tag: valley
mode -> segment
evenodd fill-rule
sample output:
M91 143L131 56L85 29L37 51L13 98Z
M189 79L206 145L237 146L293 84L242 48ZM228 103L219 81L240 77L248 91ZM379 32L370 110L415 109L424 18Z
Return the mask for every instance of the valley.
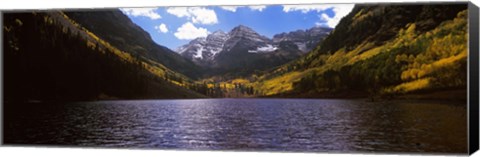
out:
M331 34L327 36L324 42L320 42L312 50L296 59L279 66L245 77L230 78L226 80L222 77L214 77L206 80L213 84L232 86L232 84L240 84L253 87L255 96L268 97L311 98L357 98L390 99L394 98L405 99L419 99L466 100L466 66L467 48L465 44L467 40L466 15L465 6L400 6L366 7L358 6L348 15L343 19ZM422 16L415 18L410 18L417 14ZM377 16L384 14L394 16ZM382 25L374 25L374 23L382 23ZM436 16L434 21L431 16ZM445 10L444 14L439 10ZM397 20L389 20L395 17ZM373 28L364 30L369 27Z
M14 13L5 15L5 56L12 59L5 63L7 81L16 80L24 84L6 85L7 91L15 91L5 97L11 100L47 100L56 101L122 99L134 99L232 97L345 98L377 98L386 99L399 98L415 95L431 95L417 98L433 99L444 96L434 96L441 91L466 91L467 25L466 5L414 5L404 6L390 5L372 6L359 4L333 28L316 26L308 29L300 29L276 34L269 38L244 25L239 25L228 31L217 30L204 37L195 38L188 43L173 50L154 42L149 34L133 22L119 10L37 12L20 14ZM461 93L456 96L447 98L454 100L466 100L466 96ZM27 31L31 38L25 38Z
M456 3L400 4L344 4L298 5L174 7L67 10L54 10L2 11L3 79L2 86L3 144L18 146L46 146L177 150L267 151L316 152L443 153L464 155L470 151L469 141L472 112L475 102L466 100L471 93L467 58L469 58L468 14L470 3Z

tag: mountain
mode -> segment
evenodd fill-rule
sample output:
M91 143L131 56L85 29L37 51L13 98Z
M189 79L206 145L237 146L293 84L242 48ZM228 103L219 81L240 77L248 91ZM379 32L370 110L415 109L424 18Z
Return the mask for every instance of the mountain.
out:
M239 25L231 30L229 33L229 37L226 41L223 48L225 52L230 52L234 51L234 48L241 49L245 49L250 50L246 52L258 52L254 50L256 50L263 47L271 46L271 40L264 36L262 36L249 27L243 25Z
M445 99L466 100L468 21L466 3L443 5L439 4L419 5L356 5L348 15L341 19L333 31L327 33L328 29L314 28L278 34L271 39L261 35L252 29L242 25L234 28L229 32L216 31L204 38L198 38L179 48L181 55L153 42L148 34L132 22L118 10L113 10L81 12L58 12L4 13L3 41L4 49L4 94L6 102L17 101L71 101L104 99L187 98L243 96L288 97L350 97L392 98L396 97L405 98L412 95L416 98ZM200 81L191 78L211 77ZM323 34L328 36L314 44Z
M273 39L273 43L278 44L281 42L285 42L286 41L294 43L298 48L300 50L303 52L307 52L311 50L321 41L327 37L329 33L333 30L332 28L320 27L315 27L305 30L299 30L286 33L282 33L274 35L272 41Z
M101 38L105 40L112 45L123 51L127 52L134 56L144 60L150 60L162 64L168 68L192 78L196 78L200 76L201 68L197 66L191 61L182 57L181 55L163 46L156 44L148 33L134 23L126 16L120 10L116 9L117 10L99 10L77 11L69 11L65 12L66 15L81 26L84 27Z
M456 99L466 100L466 85L467 29L467 4L450 4L446 5L434 4L427 5L356 5L348 15L342 18L333 31L309 53L289 63L276 68L261 76L251 77L256 79L250 79L256 90L264 95L286 97L401 97L410 94L421 94L416 98L431 97L429 98Z
M206 37L201 37L193 40L189 42L189 43L178 48L177 51L178 52L183 56L188 59L191 60L200 65L208 65L208 63L214 60L215 55L222 51L225 42L229 37L229 35L224 32L220 30L219 30L210 34L205 38Z
M261 35L252 29L243 25L239 25L231 30L228 34L220 30L212 33L205 37L197 38L182 46L177 49L178 53L201 66L209 68L207 75L243 76L251 73L263 71L288 62L299 57L308 50L312 49L311 45L315 45L327 36L331 30L330 28L314 27L309 29L275 35L273 40Z

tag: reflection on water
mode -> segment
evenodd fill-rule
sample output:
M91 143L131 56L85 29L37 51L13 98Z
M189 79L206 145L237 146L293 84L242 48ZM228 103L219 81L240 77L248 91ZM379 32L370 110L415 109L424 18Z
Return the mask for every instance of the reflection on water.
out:
M316 152L330 151L355 152L375 151L386 152L434 152L467 153L467 114L465 105L427 102L396 102L370 103L354 100L298 99L200 99L198 100L163 100L86 102L56 105L46 104L25 104L5 105L4 140L5 144L32 144L111 147L211 150L299 151Z

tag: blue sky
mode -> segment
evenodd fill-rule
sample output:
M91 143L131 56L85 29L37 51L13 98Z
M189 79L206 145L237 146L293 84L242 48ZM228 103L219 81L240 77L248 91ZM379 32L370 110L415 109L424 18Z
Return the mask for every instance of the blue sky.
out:
M257 6L218 6L196 7L169 7L147 8L121 8L122 12L128 16L132 21L147 31L158 44L166 46L173 50L182 45L187 43L197 37L204 37L217 30L221 30L228 32L235 27L241 24L250 27L260 34L271 38L275 34L293 31L300 29L307 29L316 26L331 27L335 27L339 20L350 12L354 4L329 4L327 5L279 5Z

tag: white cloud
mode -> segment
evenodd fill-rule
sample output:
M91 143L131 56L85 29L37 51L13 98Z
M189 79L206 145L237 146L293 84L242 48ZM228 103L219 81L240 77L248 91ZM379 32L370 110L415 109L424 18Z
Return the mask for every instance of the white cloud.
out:
M320 12L322 12L329 9L332 9L333 13L333 17L331 17L325 13L320 14L319 16L321 21L316 23L316 25L325 25L329 27L334 28L342 18L348 14L353 9L354 5L355 4L326 4L324 5L283 5L283 11L286 12L300 11L303 13L307 13L311 11Z
M163 23L157 26L155 26L155 29L162 33L167 33L168 31L168 30L167 26Z
M213 10L201 7L171 7L167 9L168 13L176 16L181 18L182 17L186 17L194 23L199 24L214 24L218 23L218 20L215 11Z
M153 20L158 19L159 19L162 17L157 13L154 11L158 9L156 8L121 8L120 10L125 14L130 15L135 17L142 16L147 17Z
M350 13L354 6L355 5L348 5L344 4L346 5L337 5L331 10L334 12L334 16L332 17L328 16L325 12L320 15L320 19L325 22L325 26L326 25L329 27L334 28L339 22L342 18ZM321 23L316 23L317 25L321 25Z
M264 5L257 5L255 6L222 6L220 7L221 9L233 12L237 12L235 11L239 8L247 7L253 11L260 11L260 12L264 10L267 7Z
M232 12L236 12L237 8L240 8L237 6L221 6L220 8L224 10L231 11Z
M257 11L261 11L260 12L264 10L266 7L265 5L259 5L257 6L247 6L252 10Z
M200 8L194 7L196 8L190 8L189 11L193 14L192 18L192 22L194 23L207 24L213 24L218 23L218 20L215 11L213 10L208 9L204 8Z
M311 11L315 11L318 12L326 10L335 7L332 5L283 5L283 11L289 13L287 12L297 11L301 11L302 13L306 13Z
M191 14L187 11L187 7L171 7L166 10L169 14L170 14L174 15L178 17L189 17L190 15Z
M194 39L200 37L206 37L209 33L207 29L200 27L195 27L191 22L187 22L177 29L177 33L176 31L174 34L178 39L185 40L189 40Z

